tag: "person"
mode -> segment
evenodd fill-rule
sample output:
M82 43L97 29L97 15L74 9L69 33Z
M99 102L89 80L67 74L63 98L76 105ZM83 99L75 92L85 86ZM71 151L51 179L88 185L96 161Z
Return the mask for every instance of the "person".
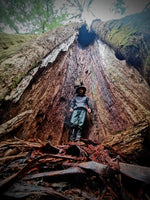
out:
M86 117L87 111L90 113L91 113L91 103L89 97L85 95L86 89L86 87L82 86L78 86L76 90L76 93L77 95L73 97L73 98L70 105L70 112L72 113L70 122L71 130L72 130L70 136L70 141L72 141L76 140L76 141L80 140L82 132L83 125Z

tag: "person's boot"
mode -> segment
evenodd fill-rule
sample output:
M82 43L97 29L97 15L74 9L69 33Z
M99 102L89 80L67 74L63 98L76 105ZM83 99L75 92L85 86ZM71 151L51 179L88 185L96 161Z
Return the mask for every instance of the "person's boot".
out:
M74 141L75 139L75 137L76 131L74 127L71 132L70 139L70 141Z
M76 141L79 141L81 137L81 129L78 129L77 132L76 137Z

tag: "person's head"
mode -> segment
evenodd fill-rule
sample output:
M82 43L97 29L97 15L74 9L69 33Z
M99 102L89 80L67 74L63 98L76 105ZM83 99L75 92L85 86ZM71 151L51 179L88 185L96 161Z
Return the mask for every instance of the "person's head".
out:
M81 86L76 89L76 93L79 95L84 95L86 91L86 88L83 86Z
M84 92L84 91L81 87L78 91L78 94L83 94Z

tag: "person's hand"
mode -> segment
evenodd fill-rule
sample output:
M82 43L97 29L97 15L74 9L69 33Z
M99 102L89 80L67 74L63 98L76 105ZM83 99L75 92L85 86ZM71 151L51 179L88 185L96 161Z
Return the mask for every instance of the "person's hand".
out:
M91 109L89 107L88 109L88 113L91 113Z
M71 114L73 111L72 107L70 110Z

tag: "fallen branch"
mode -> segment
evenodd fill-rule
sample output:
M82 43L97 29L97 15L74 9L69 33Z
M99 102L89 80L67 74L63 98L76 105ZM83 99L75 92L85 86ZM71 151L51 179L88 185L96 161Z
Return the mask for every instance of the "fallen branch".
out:
M75 167L79 167L83 169L90 170L100 175L108 175L108 168L110 168L106 165L99 163L98 163L94 161L88 161L90 162L75 163L65 163L62 165L67 167L70 166Z
M30 184L20 183L22 184L15 184L13 188L11 188L6 192L4 194L5 196L17 198L22 198L32 195L37 195L38 197L41 196L48 196L55 199L60 200L69 200L69 199L60 193L55 191L55 190L49 187L35 186L34 186Z
M148 167L147 167L136 165L124 163L119 162L121 163L119 163L120 171L121 172L125 175L130 177L136 180L137 180L150 184L150 168Z
M1 125L0 126L0 137L1 137L7 133L8 133L20 126L24 121L26 117L27 118L33 111L32 110L28 110L20 114L8 121Z
M24 178L24 180L28 180L37 178L48 177L52 177L54 178L70 176L74 175L85 174L85 171L81 169L78 167L73 167L63 170L61 170L46 172L36 174L32 175L29 175Z
M24 157L28 154L26 151L25 153L21 153L17 155L7 156L6 156L2 158L0 158L0 164L4 164L5 162L12 161L15 159L22 158L20 157Z

